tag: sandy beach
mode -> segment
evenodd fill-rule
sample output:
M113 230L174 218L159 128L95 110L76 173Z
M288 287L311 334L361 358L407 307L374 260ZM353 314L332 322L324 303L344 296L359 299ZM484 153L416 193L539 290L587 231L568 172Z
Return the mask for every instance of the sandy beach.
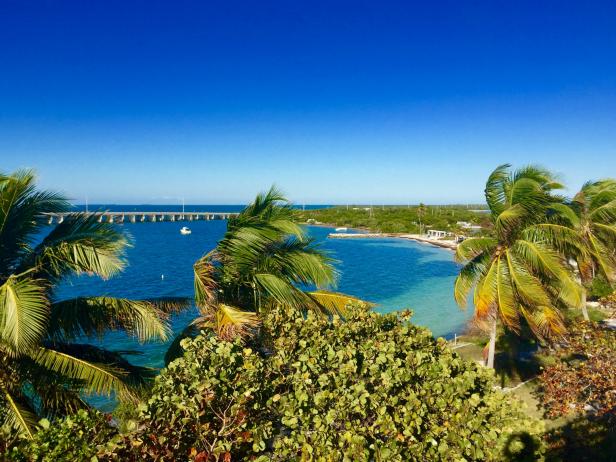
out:
M422 235L412 234L386 233L330 233L327 237L338 239L346 239L350 238L354 239L361 238L398 238L411 240L452 250L456 250L458 245L458 244L452 241L440 240L428 238Z

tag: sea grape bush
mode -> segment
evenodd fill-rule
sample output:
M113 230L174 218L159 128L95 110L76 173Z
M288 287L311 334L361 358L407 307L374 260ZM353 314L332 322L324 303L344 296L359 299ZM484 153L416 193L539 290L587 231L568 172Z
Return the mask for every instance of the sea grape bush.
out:
M179 456L186 456L196 460L240 460L266 447L266 438L271 437L272 415L267 402L273 393L267 375L266 365L262 357L249 348L245 348L239 341L233 342L222 341L213 336L200 336L192 340L184 340L185 355L170 364L157 379L150 398L142 407L139 420L141 426L139 438L131 440L132 450L151 460L157 460L162 457L173 461Z
M544 370L540 377L542 398L550 417L556 417L575 412L584 413L588 411L616 423L616 343L616 332L602 327L594 323L580 323L571 326L566 337L560 345L553 348L552 357L557 361Z
M273 370L285 371L274 378L277 399L275 407L284 429L273 442L273 460L305 459L328 460L332 453L340 455L340 460L502 460L502 451L513 433L524 431L539 432L538 424L529 420L514 403L498 392L494 391L491 373L461 358L450 350L444 340L435 340L428 330L414 326L409 321L410 313L379 315L366 309L357 309L346 322L336 319L332 322L309 316L307 320L290 320L283 314L273 313L266 323L272 335L275 354L270 360Z
M39 461L43 462L64 461L94 461L97 454L105 453L108 445L112 447L123 440L111 425L108 417L99 413L79 410L76 414L56 422L52 426L46 418L41 421L41 428L31 440L24 440L21 445L6 452L4 460L22 462Z
M540 423L527 417L515 401L493 388L492 373L460 358L441 340L435 340L427 330L409 323L410 313L380 315L365 308L352 308L346 321L335 318L331 320L310 314L305 317L273 310L265 317L258 346L225 341L205 333L193 340L184 341L185 355L166 368L156 380L149 400L142 404L133 432L109 435L107 444L98 444L96 460L111 460L276 461L301 460L330 461L412 461L463 460L500 461L522 456L541 458ZM95 441L94 436L85 431L78 438ZM17 451L28 461L26 444Z

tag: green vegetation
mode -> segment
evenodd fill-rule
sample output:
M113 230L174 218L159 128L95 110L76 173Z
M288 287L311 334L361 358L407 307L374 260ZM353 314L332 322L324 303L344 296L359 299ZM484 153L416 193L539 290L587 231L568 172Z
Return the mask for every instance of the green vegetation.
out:
M223 240L194 264L195 301L201 313L170 345L167 368L151 384L152 371L133 366L119 354L76 342L120 328L143 341L168 337L167 314L186 305L184 300L135 301L102 297L57 300L53 289L66 277L85 273L108 278L122 269L126 238L113 227L76 213L42 236L40 213L67 210L67 202L55 194L36 192L30 171L0 178L0 454L12 461L122 461L155 460L228 461L347 460L393 461L469 460L494 461L545 460L608 460L616 447L616 371L614 361L616 334L594 323L616 311L616 294L612 291L616 268L616 181L590 182L570 201L556 193L562 186L549 171L530 166L513 172L505 164L494 171L485 186L489 213L480 214L461 207L389 207L366 210L341 208L296 212L276 189L259 195L238 217L230 220ZM474 291L475 323L482 335L461 339L472 343L457 349L410 323L410 312L382 315L372 312L369 305L346 295L327 291L337 280L331 257L315 246L296 222L309 220L388 232L416 232L431 228L456 230L458 220L482 224L483 231L460 244L455 257L464 264L453 291L461 306ZM81 398L87 393L113 394L125 401L114 419L89 409ZM586 292L601 301L603 308L585 310ZM488 363L495 371L476 365L483 360L486 330L489 334ZM498 391L496 377L510 390ZM538 417L548 416L547 433ZM531 405L525 411L515 396Z
M457 226L456 222L466 222L477 225L491 226L487 213L472 212L486 206L466 206L458 205L428 206L421 204L417 206L386 206L382 207L354 206L340 206L324 209L300 211L296 211L297 220L301 222L318 222L338 226L369 229L374 232L395 233L412 233L417 234L428 229L437 229L466 234L467 231Z
M581 291L564 259L559 254L554 239L548 239L543 225L549 220L548 213L563 200L552 192L562 187L549 171L533 167L527 167L513 172L509 172L509 165L501 165L491 174L486 184L486 197L494 230L493 236L468 238L459 245L456 254L456 259L465 264L455 282L454 296L459 305L465 306L469 292L474 289L475 320L489 324L490 339L487 366L493 368L497 327L499 321L507 328L517 332L527 326L540 340L565 332L560 308L568 306L579 307L581 300Z
M95 414L87 419L81 416L71 422L71 430L64 421L53 431L42 432L10 453L12 460L31 460L49 450L56 458L43 457L38 460L74 460L75 453L100 460L185 460L204 461L248 460L345 460L406 461L469 460L492 461L534 459L542 453L539 422L525 416L516 401L495 390L491 372L464 360L450 350L444 341L434 339L428 330L410 325L408 313L379 315L364 307L348 307L346 322L336 316L330 321L310 311L305 319L294 310L270 312L263 320L262 333L270 351L264 354L243 345L239 339L228 341L206 332L192 340L184 340L185 355L170 364L157 379L149 399L141 407L132 432L121 435L108 427L101 429L105 421ZM56 448L68 446L74 451L62 458Z
M303 311L313 310L324 316L343 313L345 305L351 300L360 302L352 297L323 290L335 284L336 274L330 257L313 244L313 240L307 237L303 228L293 220L293 209L281 193L272 187L266 194L261 194L237 216L229 220L225 235L215 248L196 262L194 266L195 301L201 312L200 316L177 337L171 346L167 355L167 362L181 354L180 341L187 336L193 336L202 328L212 329L222 338L230 339L236 336L255 337L260 323L259 314L275 310L299 309ZM316 286L319 291L307 291L300 288Z
M609 286L616 276L616 225L616 181L612 179L586 183L570 202L563 204L554 204L552 222L542 225L560 245L560 249L566 256L575 260L583 288L582 310L585 320L589 320L586 305L586 288L597 291L601 289L595 281L601 281L606 282L600 296L608 295L605 285Z
M127 245L127 239L113 227L82 215L70 216L41 238L41 212L64 212L70 205L58 194L36 191L32 171L21 171L9 176L0 174L0 440L9 441L17 435L32 437L39 418L62 416L88 406L82 400L82 393L112 393L120 399L135 399L130 388L143 384L151 374L150 370L131 365L120 354L81 342L84 336L100 336L111 330L123 330L143 341L168 338L169 329L165 320L168 311L179 306L179 301L136 301L106 297L95 297L58 300L53 289L64 279L72 275L91 274L108 279L124 267L123 252Z

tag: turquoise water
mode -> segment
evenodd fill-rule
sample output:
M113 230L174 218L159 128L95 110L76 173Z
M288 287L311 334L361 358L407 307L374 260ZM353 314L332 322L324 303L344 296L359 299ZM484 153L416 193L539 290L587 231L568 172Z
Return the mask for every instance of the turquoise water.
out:
M341 275L336 290L376 303L378 312L387 312L410 307L415 311L414 322L430 328L435 335L450 337L461 332L466 321L472 313L460 311L453 300L452 289L458 267L453 261L451 251L400 239L327 239L329 228L309 227L309 233L340 262L336 265ZM138 299L171 296L193 296L192 263L213 248L225 232L226 221L200 221L190 223L192 234L187 236L180 235L179 229L183 224L170 222L126 224L119 226L132 236L133 245L128 252L129 265L122 274L108 281L90 277L79 277L61 287L58 292L61 298L92 295L106 295ZM166 345L159 343L140 344L122 334L114 333L99 341L105 347L121 350L134 349L140 353L131 359L134 363L156 367L162 367ZM180 331L196 314L194 308L172 318L173 330Z

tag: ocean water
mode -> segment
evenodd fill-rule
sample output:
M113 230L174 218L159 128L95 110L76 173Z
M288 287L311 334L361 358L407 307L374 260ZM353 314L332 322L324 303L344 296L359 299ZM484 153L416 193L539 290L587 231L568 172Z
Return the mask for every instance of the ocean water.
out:
M461 311L453 300L453 282L458 270L451 251L400 239L327 239L327 235L333 229L320 227L307 227L309 234L338 261L336 265L340 274L336 290L376 303L376 311L387 312L407 308L414 309L414 323L430 328L435 335L449 337L461 332L472 311ZM123 273L107 281L82 275L65 283L56 291L59 298L95 295L106 295L136 299L171 296L191 297L193 293L192 265L201 256L213 248L226 230L226 220L191 222L192 235L181 235L178 229L186 223L173 222L143 223L117 225L131 236L132 246L127 253L129 264ZM140 344L121 333L111 333L102 339L93 341L111 349L134 350L137 354L129 359L134 363L161 368L167 345L162 343ZM196 314L195 308L174 316L171 321L174 331L180 332Z

